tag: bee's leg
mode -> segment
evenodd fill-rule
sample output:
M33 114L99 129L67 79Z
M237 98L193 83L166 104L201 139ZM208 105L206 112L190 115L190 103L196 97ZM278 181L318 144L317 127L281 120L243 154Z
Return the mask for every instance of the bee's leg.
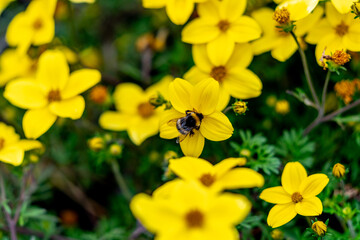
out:
M186 110L185 113L188 115L191 111L190 110Z

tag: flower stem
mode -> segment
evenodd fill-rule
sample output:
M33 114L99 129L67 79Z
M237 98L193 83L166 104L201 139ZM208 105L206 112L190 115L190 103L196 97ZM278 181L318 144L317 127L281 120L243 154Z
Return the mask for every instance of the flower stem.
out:
M120 171L120 168L118 163L116 159L111 159L111 164L113 173L115 177L117 183L120 190L123 194L125 198L129 201L131 200L132 196L131 192L130 192L122 175Z
M328 70L325 81L322 94L321 107L320 112L321 110L321 114L322 116L325 112L325 108L326 96L328 87L329 79L330 81L331 71Z
M356 235L354 227L352 222L350 218L348 221L347 219L347 223L350 234L353 240L354 238L355 240Z
M14 222L10 215L4 207L4 212L7 224L9 229L11 240L17 240L16 226L16 222ZM6 196L6 192L4 184L4 181L1 172L0 177L0 184L1 198L1 202L2 204L6 204L7 199Z
M305 54L299 43L295 34L292 30L291 32L290 32L296 43L298 47L298 50L300 54L303 65L305 76L314 101L317 107L320 108L320 105L318 97L316 94L311 77L308 65Z

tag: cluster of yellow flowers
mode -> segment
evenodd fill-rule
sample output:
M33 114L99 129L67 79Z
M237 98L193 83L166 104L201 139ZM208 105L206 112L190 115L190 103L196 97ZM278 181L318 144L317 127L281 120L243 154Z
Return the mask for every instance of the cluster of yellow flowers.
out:
M66 47L62 51L54 49L47 49L36 59L29 56L28 51L31 46L38 46L50 43L54 39L55 31L54 12L58 0L38 0L30 2L26 10L16 15L8 26L5 39L11 48L5 50L0 59L0 86L5 86L4 97L13 105L27 110L23 118L23 128L26 138L37 139L46 132L54 123L58 117L65 118L78 119L82 116L85 106L85 100L80 94L98 83L101 78L100 71L92 69L83 69L70 73L68 62L72 62L66 58ZM22 163L25 151L41 147L41 142L30 140L19 140L19 136L15 133L13 128L1 123L0 150L0 159L5 162L16 166ZM8 5L13 1L2 1L0 5L0 12ZM73 2L86 2L90 3L95 1L84 0L78 1L73 0Z
M353 99L354 95L360 90L360 81L359 79L355 79L351 81L349 80L343 80L335 84L334 89L336 93L336 95L340 97L344 102L345 104L349 104Z

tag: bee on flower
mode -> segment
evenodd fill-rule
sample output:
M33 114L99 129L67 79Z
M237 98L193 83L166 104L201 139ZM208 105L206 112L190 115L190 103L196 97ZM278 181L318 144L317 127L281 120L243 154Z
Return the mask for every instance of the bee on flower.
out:
M305 216L317 216L321 214L323 210L323 206L321 200L316 196L325 188L329 181L329 178L324 174L315 174L308 176L306 171L300 162L290 162L285 165L281 179L282 186L267 188L260 194L260 198L267 202L276 204L270 211L267 220L268 225L274 228L281 226L289 222L298 214Z
M222 141L231 137L233 132L233 128L231 123L227 117L221 112L216 109L219 101L219 83L211 78L205 79L194 85L182 79L176 78L169 86L169 99L174 109L165 111L160 123L160 137L167 139L177 138L183 153L187 156L198 157L202 152L206 138L213 141Z

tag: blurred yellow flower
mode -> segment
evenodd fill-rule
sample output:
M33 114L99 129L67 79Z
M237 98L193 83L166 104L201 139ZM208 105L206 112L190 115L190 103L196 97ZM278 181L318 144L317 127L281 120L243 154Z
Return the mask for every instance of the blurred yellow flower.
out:
M93 3L96 1L94 0L70 0L71 2L76 3Z
M195 19L186 26L185 27L182 32L182 41L192 44L207 44L206 46L209 58L213 63L223 62L224 63L228 61L232 54L235 47L235 43L245 43L260 37L261 33L261 28L255 20L248 16L242 16L246 8L246 0L230 0L216 1L212 0L198 5L199 18Z
M181 25L185 24L186 22L190 17L193 12L195 3L204 2L208 0L142 0L143 6L145 8L149 8L154 9L166 7L166 12L170 19L174 24Z
M280 114L284 115L288 113L289 113L290 109L290 105L288 101L284 99L285 100L278 100L275 105L275 111Z
M262 175L252 169L246 168L234 168L246 164L246 158L231 158L225 159L213 166L212 164L205 160L191 157L182 157L184 158L170 160L169 169L182 179L188 181L194 181L214 192L219 192L228 189L250 188L255 187L262 187L264 183L264 179Z
M10 46L17 46L19 50L19 53L24 53L27 51L31 44L36 45L40 45L45 44L51 42L54 36L55 30L55 25L53 17L57 0L38 0L36 1L31 1L26 10L16 15L9 25L6 34L6 40Z
M349 13L354 2L359 2L356 0L331 0L332 3L339 13L344 14Z
M222 141L231 137L233 132L233 127L226 115L216 109L219 99L219 83L212 78L202 80L194 86L187 81L177 78L169 85L169 99L174 109L165 111L160 123L160 137L167 139L178 138L183 153L187 156L198 157L202 152L204 145L204 138L214 141Z
M270 211L267 219L268 225L274 228L281 226L289 222L298 214L305 216L316 216L321 214L323 210L323 207L320 199L316 197L324 188L329 183L329 178L324 174L315 174L308 176L304 167L298 162L288 162L285 167L281 178L282 186L267 188L261 193L260 198L270 203L276 204Z
M325 10L326 14L326 18L323 18L312 27L309 32L305 39L307 43L313 44L317 44L315 51L316 57L319 64L321 64L320 60L323 55L331 55L337 50L341 50L345 51L348 50L356 52L360 51L360 32L357 30L360 29L360 22L358 19L354 19L354 15L351 13L344 14L340 14L334 7L331 3L327 2Z
M222 58L216 59L211 59L210 56L206 50L206 45L193 45L193 56L196 66L192 67L184 76L184 78L194 84L206 78L213 78L219 82L220 90L219 102L217 109L222 111L228 104L231 96L241 99L246 99L256 97L261 94L262 86L261 81L256 74L246 68L250 65L253 55L251 48L249 44L236 44L236 45L230 59L226 60Z
M0 3L0 16L1 14L6 7L12 2L15 0L1 0Z
M22 77L29 77L33 75L35 71L36 61L31 59L28 55L24 54L19 54L16 50L12 49L8 49L4 51L0 57L0 87L5 85L6 83L15 78Z
M271 231L271 235L272 239L277 240L283 240L284 238L284 233L282 231L278 229L273 229L275 230Z
M104 139L100 137L94 137L88 140L88 145L90 149L94 151L98 151L104 149L105 145Z
M271 50L271 56L279 61L283 62L290 58L296 51L298 47L295 41L290 33L285 33L282 29L277 27L277 23L273 18L274 11L269 8L262 8L252 13L252 17L259 23L262 28L264 33L262 37L258 40L254 41L252 44L253 51L255 55L258 55ZM314 10L314 12L305 18L296 22L296 26L294 30L299 42L303 42L302 38L317 22L323 14L323 10L320 6Z
M322 236L325 235L325 234L327 230L327 225L323 222L321 221L317 221L313 223L311 229L312 227L312 229L318 236Z
M286 8L287 10L290 14L290 20L293 21L297 21L302 19L306 17L314 10L317 5L319 1L320 0L286 0L282 1L277 2L281 2L276 9L281 9Z
M105 112L100 116L99 123L102 128L115 131L123 131L127 130L129 136L132 142L137 145L141 145L144 140L157 134L159 130L159 126L160 116L163 111L163 107L156 108L149 103L149 99L159 92L166 98L167 94L167 89L173 78L170 76L166 76L159 82L146 89L145 91L138 85L131 83L123 83L118 85L114 93L115 106L118 111L109 111Z
M56 50L48 50L42 54L39 59L38 68L36 74L36 78L20 78L12 81L5 87L4 97L14 105L21 108L28 109L23 118L23 128L26 137L36 139L46 132L54 123L58 117L65 118L78 119L82 116L85 106L85 102L83 97L79 95L99 82L101 78L100 72L96 70L84 69L76 71L69 75L69 67L66 61L64 54Z
M336 163L333 167L332 172L335 177L340 178L344 176L346 171L345 166L339 163Z
M30 150L43 147L40 142L33 140L20 140L20 136L15 132L14 128L5 124L0 121L0 161L17 166L19 166L23 161L24 156L24 152Z
M235 194L227 193L219 195L212 194L198 185L187 182L181 182L171 193L159 194L154 193L152 198L145 194L139 194L134 197L131 202L130 207L135 217L150 231L156 234L155 240L172 240L176 239L197 240L217 240L222 239L231 240L235 240L239 239L239 234L234 226L244 220L251 208L251 204L244 196Z
M341 98L344 102L345 104L349 104L353 99L354 95L360 90L360 79L355 79L351 81L349 80L342 80L336 83L334 87L334 88L336 95L337 96Z

